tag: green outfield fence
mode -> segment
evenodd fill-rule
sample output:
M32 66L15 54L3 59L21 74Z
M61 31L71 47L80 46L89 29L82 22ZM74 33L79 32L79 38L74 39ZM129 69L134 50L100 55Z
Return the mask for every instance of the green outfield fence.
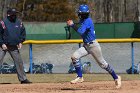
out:
M32 48L32 44L58 44L75 43L82 43L82 41L80 38L80 37L73 29L66 26L66 23L25 23L25 25L27 32L27 40L23 43L25 44L29 44L29 50L30 68L30 73L32 73L32 65L33 59ZM140 23L138 22L131 22L127 23L99 23L95 24L95 28L97 39L100 43L129 43L127 42L131 43L131 59L132 69L132 73L134 73L134 47L133 43L136 42L140 42L140 38L139 40L140 34Z
M80 36L71 28L69 28L70 32L65 31L66 25L66 23L25 23L25 25L27 32L27 40L64 40L68 38L69 34L71 35L71 39L80 39ZM96 35L97 39L105 39L106 37L106 39L123 38L140 38L140 23L138 22L128 22L124 23L96 23L95 26Z

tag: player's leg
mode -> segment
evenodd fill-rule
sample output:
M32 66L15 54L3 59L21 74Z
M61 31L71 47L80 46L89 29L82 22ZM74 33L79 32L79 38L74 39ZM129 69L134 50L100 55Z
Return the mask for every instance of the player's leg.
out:
M82 47L80 48L74 52L71 58L72 60L72 62L76 70L77 76L77 78L76 79L71 81L71 83L76 83L83 82L84 81L82 75L82 68L80 60L80 58L87 55L89 53L84 49L86 48Z
M107 73L110 73L114 80L117 81L116 84L117 82L116 87L119 88L121 87L121 77L116 74L114 70L104 59L102 55L101 47L100 46L98 42L95 42L95 43L88 45L86 45L86 47L89 53L94 57L96 61L99 65L99 66L107 71L109 72Z
M3 50L0 46L0 70L1 72L3 61L4 57L6 53L6 50Z
M21 83L31 83L31 82L27 80L26 75L24 70L23 63L19 50L18 51L17 47L9 47L10 49L8 51L14 61L14 63L16 67L18 78Z

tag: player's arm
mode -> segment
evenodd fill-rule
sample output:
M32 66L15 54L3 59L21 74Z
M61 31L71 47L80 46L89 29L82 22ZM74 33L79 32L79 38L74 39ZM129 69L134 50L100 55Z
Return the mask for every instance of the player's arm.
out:
M74 23L72 20L68 20L67 23L67 25L71 27L76 31L78 30L78 26L75 24Z
M76 31L78 31L78 27L79 28L77 24L73 24L73 26L70 26Z
M74 24L72 20L68 20L67 23L67 25L71 27L81 35L85 33L87 31L88 31L89 28L90 30L90 26L88 21L84 22L79 28L76 24Z
M72 27L76 32L78 30L78 26L74 24Z
M89 31L90 26L86 23L84 24L83 24L78 28L77 32L81 35L82 35L86 32Z

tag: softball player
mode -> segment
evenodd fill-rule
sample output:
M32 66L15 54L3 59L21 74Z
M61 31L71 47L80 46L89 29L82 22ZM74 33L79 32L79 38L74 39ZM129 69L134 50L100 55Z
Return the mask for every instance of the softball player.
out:
M74 52L71 58L72 60L72 62L76 70L77 76L77 78L71 81L72 84L79 83L83 82L84 80L82 76L82 72L81 65L79 61L80 58L85 56L89 54L91 54L94 58L101 68L105 69L113 78L115 82L116 88L120 88L121 86L121 77L115 73L115 71L111 67L104 59L102 55L101 48L99 44L96 40L94 26L94 24L92 20L89 16L90 13L88 5L80 5L77 14L78 12L78 16L80 20L79 22L80 26L79 28L76 24L74 24L72 20L68 20L67 23L67 25L71 27L80 34L83 39L84 44L83 47L80 48Z

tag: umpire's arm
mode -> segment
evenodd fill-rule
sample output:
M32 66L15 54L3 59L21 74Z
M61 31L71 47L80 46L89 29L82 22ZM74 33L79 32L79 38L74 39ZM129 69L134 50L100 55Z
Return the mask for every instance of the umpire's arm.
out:
M21 21L21 25L19 26L21 26L20 37L20 43L23 43L25 41L26 37L26 31L24 26L22 22Z
M1 22L0 24L0 44L1 46L4 42L3 41L3 32L4 32Z

